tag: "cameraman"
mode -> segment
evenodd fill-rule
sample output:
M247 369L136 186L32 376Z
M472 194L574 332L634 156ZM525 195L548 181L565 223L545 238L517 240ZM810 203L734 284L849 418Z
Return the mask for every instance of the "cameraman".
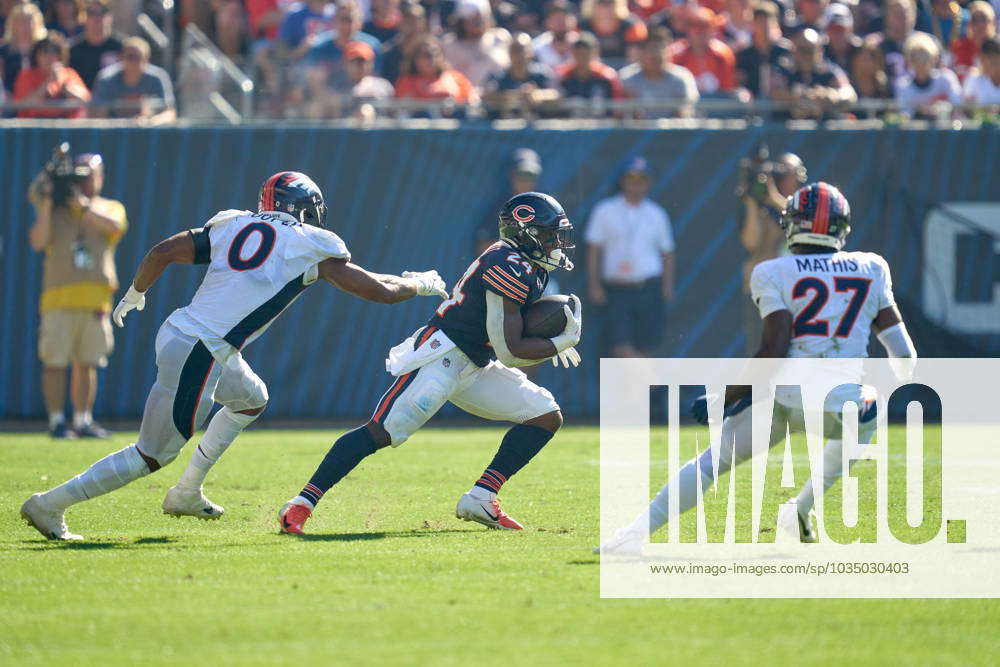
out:
M748 296L744 301L744 331L746 335L747 354L753 354L758 346L762 326L758 311L750 298L749 277L754 267L761 262L786 253L785 235L779 224L780 215L786 204L786 199L807 182L807 170L801 158L793 153L784 153L773 161L767 160L767 147L761 147L756 156L745 161L741 185L737 192L744 207L744 211L740 234L741 242L749 254L743 264L743 293Z
M45 252L43 263L43 287L40 302L41 321L38 353L43 365L42 387L49 418L49 433L54 438L90 437L107 438L109 433L93 421L91 413L97 390L96 366L104 366L113 347L112 329L110 324L111 296L118 286L114 260L115 247L127 228L125 209L120 202L100 197L104 179L103 161L99 154L83 154L71 157L66 146L31 184L28 196L36 210L36 219L28 235L34 251ZM63 414L66 394L66 368L71 365L71 395L74 412L73 425L67 424Z

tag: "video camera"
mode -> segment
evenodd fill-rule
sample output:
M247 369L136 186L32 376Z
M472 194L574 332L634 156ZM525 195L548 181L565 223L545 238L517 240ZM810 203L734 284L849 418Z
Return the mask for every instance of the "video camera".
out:
M748 196L759 202L767 201L767 182L773 178L774 164L769 158L769 147L763 143L758 145L756 151L750 156L744 158L740 161L738 183L735 194L740 198Z
M55 206L66 206L73 191L73 186L83 181L93 173L93 169L89 164L77 165L71 152L71 145L67 142L63 142L53 150L52 157L45 167L45 171L51 180L52 186L52 201Z

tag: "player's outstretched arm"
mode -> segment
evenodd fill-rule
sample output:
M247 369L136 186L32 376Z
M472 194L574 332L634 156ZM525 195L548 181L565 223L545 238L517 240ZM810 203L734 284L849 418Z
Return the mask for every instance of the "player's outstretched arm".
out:
M579 343L580 325L580 316L567 309L567 332L553 339L530 337L523 337L523 321L519 306L515 301L486 290L487 308L487 333L498 359L505 365L512 367L532 365L553 357Z
M416 296L435 295L445 299L448 295L445 284L436 271L418 272L404 272L403 276L373 273L344 259L336 258L329 258L319 263L319 277L341 290L358 297L377 303L392 304L401 302Z
M206 230L198 229L181 232L159 242L148 251L141 261L131 285L114 310L112 318L117 326L123 327L125 314L134 309L143 310L145 303L145 293L159 278L170 263L194 264L197 258L196 245L201 236L207 234Z

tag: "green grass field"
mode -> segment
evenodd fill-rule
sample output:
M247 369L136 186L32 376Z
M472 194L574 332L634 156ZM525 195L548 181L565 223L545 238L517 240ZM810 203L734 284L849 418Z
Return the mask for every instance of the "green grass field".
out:
M598 429L568 427L504 489L505 508L528 527L521 533L494 532L453 518L454 503L489 462L503 429L426 429L400 449L374 455L328 495L307 527L314 534L302 539L277 534L276 511L306 481L338 432L253 430L243 435L209 478L208 495L228 509L217 523L162 516L161 497L180 473L189 451L170 467L112 494L70 509L68 525L89 540L78 544L48 543L20 521L17 509L30 493L63 481L112 449L126 445L135 434L120 434L114 443L52 442L42 435L0 435L0 664L375 664L384 665L685 664L997 664L1000 659L1000 602L985 600L600 600L598 557L590 554L598 533Z

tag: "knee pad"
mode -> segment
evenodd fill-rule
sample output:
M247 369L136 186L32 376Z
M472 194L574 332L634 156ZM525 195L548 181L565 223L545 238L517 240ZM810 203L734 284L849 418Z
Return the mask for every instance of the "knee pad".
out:
M402 444L441 408L448 397L448 390L444 385L438 382L430 382L422 385L420 393L413 393L409 395L401 395L390 407L381 424L391 438L391 447L397 447Z

